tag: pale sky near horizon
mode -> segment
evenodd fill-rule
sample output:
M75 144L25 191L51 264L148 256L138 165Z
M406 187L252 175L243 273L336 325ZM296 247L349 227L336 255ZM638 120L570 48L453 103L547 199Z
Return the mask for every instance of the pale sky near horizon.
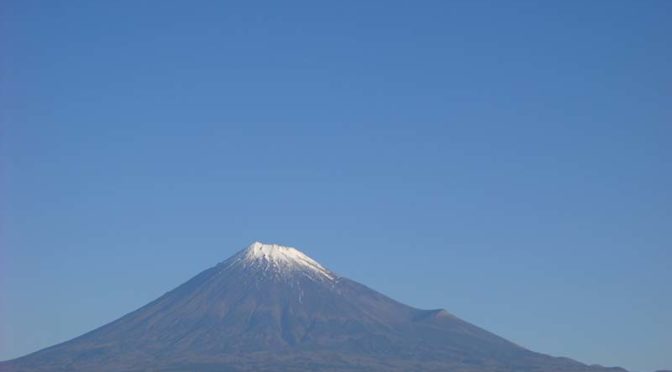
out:
M449 1L229 2L207 1L8 1L0 6L0 360L16 357L72 338L130 312L257 240L294 246L336 272L419 308L440 308L535 351L643 372L672 367L672 1L595 1Z

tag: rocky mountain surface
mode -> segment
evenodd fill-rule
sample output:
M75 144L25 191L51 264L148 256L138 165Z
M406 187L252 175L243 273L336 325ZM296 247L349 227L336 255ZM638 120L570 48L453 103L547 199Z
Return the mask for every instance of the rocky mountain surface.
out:
M485 371L604 372L623 372L623 369L586 365L570 359L553 357L533 352L453 316L445 310L421 310L402 304L358 283L335 274L298 250L278 245L256 242L227 260L205 271L145 306L93 331L71 340L14 360L0 363L0 371L349 371L444 371L467 372Z

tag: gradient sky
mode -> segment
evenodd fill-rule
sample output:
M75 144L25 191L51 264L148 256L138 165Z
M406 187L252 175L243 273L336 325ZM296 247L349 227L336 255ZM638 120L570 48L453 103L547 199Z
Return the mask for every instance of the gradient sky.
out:
M533 350L641 371L672 367L672 13L671 1L465 1L407 2L53 1L9 0L0 5L1 79L0 83L2 179L0 261L0 360L15 357L72 338L137 308L257 240L295 246L333 270L420 308L442 308Z

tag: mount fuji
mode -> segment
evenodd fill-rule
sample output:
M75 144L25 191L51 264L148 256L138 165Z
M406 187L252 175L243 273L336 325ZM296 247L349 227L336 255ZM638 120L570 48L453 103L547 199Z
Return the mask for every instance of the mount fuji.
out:
M202 272L183 284L143 307L97 329L71 340L16 359L0 363L0 371L313 371L445 371L468 372L494 371L601 372L625 372L620 368L591 366L566 358L557 358L534 352L464 321L444 310L422 310L402 304L363 285L338 275L295 248L256 242L230 258Z

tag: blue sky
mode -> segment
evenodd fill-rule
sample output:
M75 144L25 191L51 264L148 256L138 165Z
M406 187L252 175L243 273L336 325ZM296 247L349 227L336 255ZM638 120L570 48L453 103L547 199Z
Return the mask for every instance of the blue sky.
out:
M137 308L257 240L295 246L333 270L409 304L424 308L442 308L533 350L643 371L672 367L672 73L672 1L459 2L341 2L6 1L1 5L0 152L2 156L0 266L0 359L11 358L72 338Z

